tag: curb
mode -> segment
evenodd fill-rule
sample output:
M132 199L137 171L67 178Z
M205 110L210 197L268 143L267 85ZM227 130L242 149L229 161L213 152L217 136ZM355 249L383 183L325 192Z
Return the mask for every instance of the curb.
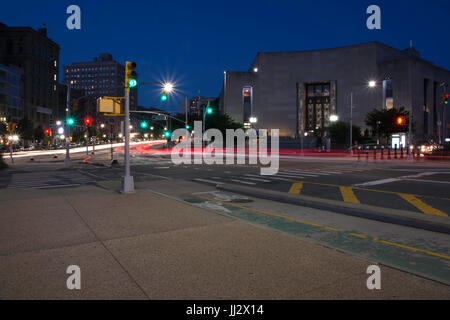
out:
M277 191L263 189L232 184L215 185L218 189L235 193L243 194L249 196L302 206L344 214L383 222L393 224L416 228L446 234L450 234L450 219L448 222L443 220L448 218L440 217L433 217L433 222L429 216L422 217L422 214L410 211L386 208L360 204L346 203L346 202L300 195L294 195ZM434 220L442 220L437 222Z

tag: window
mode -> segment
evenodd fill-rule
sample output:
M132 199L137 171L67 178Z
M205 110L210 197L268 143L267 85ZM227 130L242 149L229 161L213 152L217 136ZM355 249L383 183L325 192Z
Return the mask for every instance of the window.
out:
M389 110L393 108L394 107L393 92L393 86L392 79L386 79L388 80L383 80L383 91L384 103L384 107Z
M315 84L310 84L306 85L306 109L305 113L306 117L306 130L312 131L316 131L317 133L321 134L323 130L330 126L330 121L329 119L331 114L330 107L330 83L319 83Z
M243 122L248 124L252 115L252 87L248 86L244 87L243 87L242 93L243 99Z

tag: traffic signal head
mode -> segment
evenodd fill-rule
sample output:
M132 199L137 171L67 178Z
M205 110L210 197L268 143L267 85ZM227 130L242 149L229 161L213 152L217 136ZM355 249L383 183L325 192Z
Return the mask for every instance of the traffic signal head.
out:
M50 129L45 129L45 133L46 135L50 135L50 131L51 133Z
M74 123L74 119L72 118L68 118L67 121L68 126L69 125L73 125Z
M212 114L213 113L213 109L211 107L207 107L206 110L207 114Z
M443 102L446 106L448 103L449 94L447 92L446 94L444 94L443 98Z
M142 128L147 128L148 125L147 122L143 121L143 123L142 121L140 125L141 127Z
M164 133L164 137L166 138L170 138L171 134L169 131L165 131Z
M186 123L185 127L188 131L190 128L191 127L187 124Z
M128 88L132 88L136 86L137 84L137 74L134 70L136 67L136 63L127 61L126 63L125 82L125 87Z
M164 91L161 95L160 99L162 99L160 100L164 102L167 101L168 97L166 93Z
M400 116L398 117L397 117L396 122L398 125L402 125L406 122L405 121L404 117Z
M92 119L90 117L86 117L84 120L85 125L89 126L92 122Z

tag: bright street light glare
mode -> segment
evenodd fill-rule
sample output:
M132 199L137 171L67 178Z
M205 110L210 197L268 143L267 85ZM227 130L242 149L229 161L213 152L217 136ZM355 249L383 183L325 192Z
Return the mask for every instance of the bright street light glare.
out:
M334 122L338 120L338 116L336 115L331 115L330 117L330 121Z
M165 91L165 92L169 93L173 91L173 84L171 83L165 83L163 86L163 87Z
M375 87L376 85L376 81L372 80L370 81L369 82L369 87Z

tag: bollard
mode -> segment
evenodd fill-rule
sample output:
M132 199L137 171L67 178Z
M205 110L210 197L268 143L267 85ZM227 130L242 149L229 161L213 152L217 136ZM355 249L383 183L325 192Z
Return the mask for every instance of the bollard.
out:
M389 146L388 151L388 160L392 159L391 158L391 149Z
M361 153L361 149L362 148L358 147L357 152L357 157L358 161L360 161Z
M369 153L370 149L368 146L366 153L366 160L369 160Z
M382 145L381 150L380 160L381 158L383 161L384 157L384 148Z
M397 159L397 146L395 146L394 151L394 159Z
M403 146L401 146L400 149L400 157L402 160L403 156Z
M373 159L376 160L377 150L376 145L374 148Z

